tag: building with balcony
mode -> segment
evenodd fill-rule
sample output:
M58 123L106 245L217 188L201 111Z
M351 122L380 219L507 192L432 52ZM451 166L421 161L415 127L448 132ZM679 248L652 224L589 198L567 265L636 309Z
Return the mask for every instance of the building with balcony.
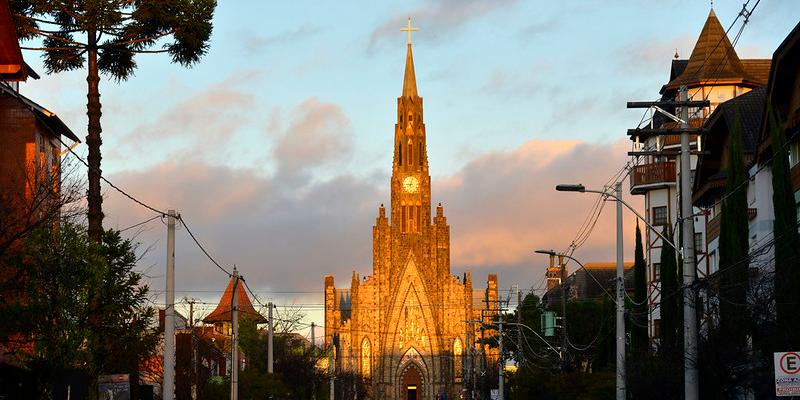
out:
M770 67L770 59L740 59L712 9L709 14L689 58L680 59L677 53L672 61L669 80L660 89L661 101L678 100L680 86L687 86L689 100L709 100L710 107L688 109L690 127L702 127L705 121L720 104L766 84ZM663 233L669 228L673 233L677 231L680 207L679 196L680 163L676 155L680 147L680 135L656 136L633 135L633 150L649 154L635 157L635 165L630 172L630 193L644 196L644 214L648 223ZM646 228L643 232L643 243L648 266L647 276L650 310L648 331L651 338L657 337L657 327L660 316L658 305L660 301L660 259L663 246L662 241L652 229ZM709 270L709 260L706 248L707 236L705 211L695 206L693 213L698 272L698 277L705 277ZM661 113L653 112L646 128L678 128L678 123ZM703 151L703 145L696 134L691 137L692 151ZM681 110L676 107L665 107L665 111L680 117ZM697 165L697 155L691 155L692 175Z

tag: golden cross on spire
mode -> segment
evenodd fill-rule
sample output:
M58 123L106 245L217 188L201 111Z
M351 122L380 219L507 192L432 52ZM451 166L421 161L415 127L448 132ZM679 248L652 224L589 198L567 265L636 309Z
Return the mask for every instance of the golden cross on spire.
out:
M419 31L419 28L413 28L411 25L411 18L409 17L408 19L407 26L403 28L399 29L402 31L406 31L408 36L408 43L410 46L411 42L411 32L414 31Z

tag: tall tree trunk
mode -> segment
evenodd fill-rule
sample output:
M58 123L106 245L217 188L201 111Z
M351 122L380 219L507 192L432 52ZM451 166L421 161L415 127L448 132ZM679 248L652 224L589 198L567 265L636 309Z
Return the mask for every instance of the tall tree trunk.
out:
M747 195L747 174L742 146L742 138L740 118L737 113L737 118L729 134L727 176L724 199L722 203L719 243L719 270L716 274L719 278L719 286L720 328L729 344L727 354L738 355L746 344L749 318L749 309L747 305L747 294L749 286L749 225Z
M88 191L87 195L88 209L88 233L91 239L97 242L101 240L103 231L102 222L104 216L102 211L101 174L101 157L100 148L102 143L101 134L102 130L100 120L102 116L99 89L99 79L97 44L97 31L88 29L87 33L88 39L88 67L87 82L88 86L87 105L88 127L86 141L88 148Z
M633 346L635 352L641 354L646 353L649 347L648 334L647 330L649 309L648 304L646 271L647 267L644 255L641 232L637 219L634 264L634 300L636 303L633 308L634 310L633 325L631 329Z
M682 328L681 316L680 299L682 295L678 280L678 270L676 258L675 249L668 245L664 244L661 248L660 261L661 286L660 303L660 308L661 324L660 328L661 354L672 357L680 351L682 354L682 349L678 349L678 335ZM670 227L666 227L664 231L664 237L673 238L674 236Z
M797 316L796 306L800 300L800 236L797 230L797 214L788 161L788 149L783 128L776 113L769 107L768 111L769 125L773 155L772 166L772 173L774 220L773 230L775 242L775 298L780 341L780 345L788 346L800 343L800 321Z

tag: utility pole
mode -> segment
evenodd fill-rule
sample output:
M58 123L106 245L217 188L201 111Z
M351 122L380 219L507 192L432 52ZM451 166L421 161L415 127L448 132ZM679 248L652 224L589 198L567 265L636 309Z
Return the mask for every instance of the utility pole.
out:
M197 299L184 297L184 299L189 305L189 326L192 351L192 356L191 393L191 398L194 400L197 396L197 353L196 344L197 338L194 329L193 306L196 303Z
M689 126L689 115L688 108L693 107L709 107L709 100L689 100L687 87L682 85L679 89L679 101L643 102L628 102L627 108L653 108L681 126L677 129L671 128L629 129L628 134L638 140L642 137L660 136L680 134L681 140L681 148L678 154L680 161L680 221L681 225L684 299L684 399L689 400L697 400L699 396L699 377L696 363L698 359L697 342L696 299L694 291L694 285L696 278L694 239L694 227L692 214L691 189L691 154L701 154L699 148L693 153L690 147L690 134L703 134L703 128L693 128ZM675 155L675 153L669 154L665 151L657 152L646 152L629 152L628 155ZM681 118L664 110L679 106L681 110ZM662 242L667 242L663 237Z
M502 306L500 306L500 300L498 300L498 304L500 309L499 314L499 323L498 321L499 329L498 347L499 349L499 375L498 379L499 387L499 400L504 400L504 365L505 363L503 357L503 333L502 310Z
M684 346L685 400L697 400L699 397L697 361L697 326L695 306L694 284L696 275L694 240L694 227L692 213L690 139L688 129L688 106L683 106L681 110L681 130L680 177L681 221L682 230L684 302ZM688 90L685 85L680 87L680 99L683 103L688 101Z
M568 339L566 307L568 292L566 270L566 265L564 261L564 257L562 255L558 255L558 262L560 270L560 277L562 293L561 300L561 308L562 314L561 318L562 330L562 344L561 353L566 356ZM562 357L562 372L566 372L567 364L566 358Z
M232 309L232 331L231 354L231 400L238 400L238 372L239 367L238 362L238 310L239 304L238 299L239 275L235 266L234 265L233 274Z
M623 226L622 201L616 201L616 208L617 225L616 230L617 235L616 248L616 273L617 285L616 302L616 362L617 368L616 381L616 400L626 400L626 366L625 329L624 306L625 302L624 271ZM622 182L617 182L615 187L617 199L622 199Z
M270 302L268 304L268 347L267 351L268 373L271 374L273 373L273 337L274 333L273 322L273 314L272 310L274 305Z
M168 210L167 254L166 267L166 299L164 329L164 345L165 347L163 359L163 380L162 395L164 400L174 400L175 378L175 317L174 313L175 287L175 226L176 214L175 210Z
M523 360L523 350L522 343L523 345L522 320L522 295L518 286L517 288L517 296L518 300L517 315L517 323L521 325L517 325L517 354L518 352L517 359L518 368L521 368Z
M314 351L315 347L315 323L313 322L312 321L310 329L311 343L311 348L312 352Z
M331 344L329 350L329 373L330 377L329 384L329 400L335 400L335 383L334 385L335 376L334 372L335 372L334 364L335 360L334 357L335 349L335 345L333 344L333 340L331 340Z

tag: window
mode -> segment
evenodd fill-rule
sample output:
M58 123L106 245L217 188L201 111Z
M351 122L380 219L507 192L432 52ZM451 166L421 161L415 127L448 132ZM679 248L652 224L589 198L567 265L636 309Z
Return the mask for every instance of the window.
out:
M705 251L702 232L699 232L694 234L694 240L695 252L696 254L700 253L704 253Z
M410 140L408 143L407 162L406 164L410 166L414 165L413 164L413 145Z
M398 144L398 165L401 166L403 165L403 157L402 148L402 144Z
M660 337L660 319L657 319L653 320L653 337L657 338Z
M371 346L370 342L368 338L364 338L362 343L361 356L361 372L363 377L369 378L371 374Z
M800 140L795 140L790 143L789 148L789 166L792 167L796 165L800 162Z
M660 279L660 263L653 263L653 280L657 280Z
M661 226L668 225L668 221L667 206L663 206L659 207L653 207L653 226Z
M462 358L463 348L461 340L457 337L453 343L453 348L454 376L457 382L461 381L462 369Z
M418 162L419 166L422 166L423 164L424 155L423 154L423 147L424 147L421 142L418 144L419 150L419 155Z

